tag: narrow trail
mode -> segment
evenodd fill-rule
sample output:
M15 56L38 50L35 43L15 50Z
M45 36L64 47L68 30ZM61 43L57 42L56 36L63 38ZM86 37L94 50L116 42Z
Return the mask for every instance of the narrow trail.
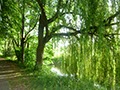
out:
M9 82L11 80L13 80L18 77L22 75L21 74L20 70L17 65L13 62L8 60L3 59L5 58L0 58L0 90L12 90L14 89L11 89L11 86ZM25 89L20 89L19 87L17 88L16 86L16 89L13 90L24 90Z
M9 84L8 81L4 80L0 80L0 90L10 90Z

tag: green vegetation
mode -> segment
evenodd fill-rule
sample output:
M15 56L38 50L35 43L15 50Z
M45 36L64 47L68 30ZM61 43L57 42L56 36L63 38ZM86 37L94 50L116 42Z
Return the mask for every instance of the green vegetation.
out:
M13 60L18 62L20 66L25 68L32 73L35 73L35 78L31 81L32 87L36 90L40 88L44 90L59 90L63 89L68 90L107 90L105 89L120 90L120 60L119 61L120 53L120 4L119 0L4 0L0 0L0 46L0 53L1 57L5 57L8 59ZM53 74L50 70L53 67L58 68L61 72L68 76L58 76Z
M12 90L19 88L23 89L24 90L107 90L108 88L108 90L111 88L109 87L104 85L100 85L96 83L95 83L92 81L85 78L80 79L76 79L76 78L72 76L73 77L66 76L68 77L64 76L59 76L51 72L49 68L45 66L43 70L42 69L41 73L37 72L33 73L35 74L31 73L27 74L23 74L23 76L15 78L16 79L10 79L9 82ZM118 86L117 88L116 86L116 90L119 90ZM24 75L27 75L27 77L24 77Z
M58 76L55 74L51 73L49 69L48 68L44 68L44 70L42 70L40 74L36 74L39 76L35 77L34 77L30 80L32 81L31 84L32 85L31 90L97 90L95 89L99 90L103 89L103 90L106 88L102 87L97 86L99 87L94 86L94 83L91 81L84 78L85 79L75 79L74 77Z

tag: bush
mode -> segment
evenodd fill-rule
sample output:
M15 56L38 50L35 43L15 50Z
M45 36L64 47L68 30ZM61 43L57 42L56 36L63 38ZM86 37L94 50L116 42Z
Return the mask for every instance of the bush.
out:
M32 69L34 68L35 62L35 51L31 49L26 49L25 52L25 59L24 63L27 68Z

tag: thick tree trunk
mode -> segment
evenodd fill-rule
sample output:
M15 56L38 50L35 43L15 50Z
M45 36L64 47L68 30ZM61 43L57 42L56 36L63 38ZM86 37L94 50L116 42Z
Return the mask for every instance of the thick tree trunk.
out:
M36 62L35 69L37 70L42 68L43 58L44 49L45 45L44 38L44 27L45 27L43 22L44 20L43 16L41 14L39 20L38 34L38 46L36 52Z
M47 43L48 40L49 42L48 35L49 31L48 30L48 22L44 8L44 4L39 0L36 0L38 3L40 7L41 11L41 12L39 20L38 34L38 45L36 53L36 62L35 69L41 69L42 68L43 60L43 56L45 44Z
M40 43L37 48L36 57L36 62L35 69L38 70L42 69L43 59L44 50L45 44L44 43Z

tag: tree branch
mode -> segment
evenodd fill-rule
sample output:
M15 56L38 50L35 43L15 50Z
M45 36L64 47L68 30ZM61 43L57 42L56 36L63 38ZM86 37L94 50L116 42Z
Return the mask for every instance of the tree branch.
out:
M82 33L79 31L75 32L71 32L65 33L56 33L52 35L56 37L57 36L76 36L78 34L84 34L86 33ZM106 34L103 34L105 37L110 36L120 35L120 33L115 33L109 34L110 33ZM91 33L87 33L90 35L91 35Z
M26 33L24 38L26 39L26 38L31 31L36 27L37 23L37 21L32 28Z
M111 16L107 18L106 23L109 25L114 18L120 14L120 10L118 11L114 14Z
M37 0L38 3L41 9L40 21L40 25L43 25L43 29L45 26L46 30L46 35L44 36L48 36L49 32L48 27L48 22L47 17L45 12L44 5L41 0Z
M47 23L48 25L47 18L44 8L44 5L41 0L36 0L38 3L40 7L41 11L41 16L40 14L41 18L41 22L45 27Z
M80 33L82 32L79 31L75 31L77 32L73 32L63 33L56 33L52 35L54 36L75 36Z
M91 32L85 32L86 29L85 28L80 30L77 30L71 27L66 26L62 25L60 25L60 28L65 28L73 30L73 32L61 33L53 33L52 36L76 36L78 34L84 34L93 35L97 36L95 34L95 30L93 32L89 31ZM105 36L109 36L114 35L112 36L116 35L120 35L120 33L110 33L112 34L109 33L107 34L102 34ZM91 29L97 29L99 27L91 26L90 29L91 31ZM113 25L117 24L115 23L111 24Z
M116 23L111 23L110 26L120 24L120 22L114 22Z
M104 34L104 36L111 36L120 35L120 33L112 33L110 34L109 32L108 34Z
M48 23L50 23L54 21L58 18L59 13L60 9L59 11L61 4L62 0L58 0L57 8L57 12L53 15L53 17L48 20Z

